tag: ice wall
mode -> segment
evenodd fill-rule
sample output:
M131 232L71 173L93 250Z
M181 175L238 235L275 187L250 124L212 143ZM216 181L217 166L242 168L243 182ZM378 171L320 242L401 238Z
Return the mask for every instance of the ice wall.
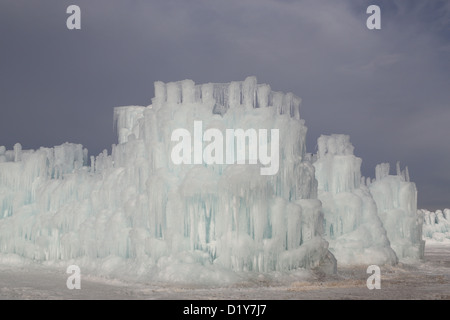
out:
M318 186L318 197L321 201L324 218L325 237L329 243L330 250L335 256L339 264L345 265L354 264L393 264L397 263L397 257L391 247L385 230L377 214L377 207L373 198L361 176L360 166L362 161L352 153L354 148L350 141L350 136L335 134L330 136L323 135L319 137L317 144L318 148L317 158L314 164Z
M417 210L417 192L415 184L409 181L409 176L408 169L401 170L398 162L396 169L396 175L389 175L390 167L388 163L383 163L376 166L376 178L368 185L378 208L378 214L382 221L385 228L392 247L399 258L422 259L424 254L424 247L425 243L422 239L422 233L423 217Z
M195 85L191 80L167 83L155 82L155 95L150 106L118 107L113 112L119 143L113 146L111 156L106 151L91 160L87 167L87 154L77 145L67 145L35 151L9 150L0 149L0 201L3 217L0 221L0 253L12 253L39 261L70 261L96 268L105 273L117 272L135 274L158 280L179 281L225 281L231 272L265 272L317 267L322 262L329 259L328 244L322 237L323 220L313 167L305 153L306 128L299 112L300 99L289 93L272 92L268 85L257 84L256 78L250 77L240 83ZM254 129L279 129L279 169L276 175L260 175L261 164L174 164L170 155L176 142L171 141L172 131L181 128L186 129L197 144L194 121L202 121L203 130L214 128L225 134L227 128Z
M87 150L83 149L81 145L65 143L65 144L51 148L41 148L37 151L31 150L22 150L21 144L16 144L13 150L6 150L5 147L0 147L0 219L10 217L23 208L36 203L40 195L39 193L47 181L53 179L57 180L82 168L87 162Z
M423 238L427 241L450 242L450 209L446 208L446 209L433 212L423 209L418 210L418 214L423 216L424 223L423 224Z

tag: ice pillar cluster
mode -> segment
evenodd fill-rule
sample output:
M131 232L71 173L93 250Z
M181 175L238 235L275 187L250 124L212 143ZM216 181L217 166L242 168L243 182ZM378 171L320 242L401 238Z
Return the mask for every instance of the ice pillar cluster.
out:
M341 264L385 263L394 264L400 259L406 259L415 260L423 258L424 248L424 243L422 239L422 215L417 212L417 192L415 184L409 181L408 169L400 170L400 166L397 162L397 175L389 175L389 164L385 163L376 166L375 179L365 178L361 176L360 168L362 160L353 154L353 148L348 136L335 134L330 136L321 136L318 140L318 152L315 158L316 177L318 181L318 197L322 201L325 223L325 238L329 241L330 249Z
M392 247L399 258L422 259L424 255L424 249L425 243L422 238L423 217L417 210L417 190L415 184L410 180L407 166L404 170L400 170L400 163L396 164L396 175L389 175L390 167L388 163L378 164L376 168L375 180L371 181L368 185L378 208L378 214L382 221L385 228Z
M362 160L353 154L353 147L348 136L336 134L329 136L322 135L318 140L318 149L317 158L314 163L318 182L319 198L322 202L325 222L324 235L329 242L331 251L335 256L339 264L347 265L372 263L377 264L393 264L397 263L397 257L391 247L383 225L377 213L377 206L369 190L362 180L360 168Z
M433 212L424 209L418 210L419 214L423 215L424 222L423 227L423 236L427 241L432 240L438 242L450 242L450 209L447 208L443 210L437 210Z

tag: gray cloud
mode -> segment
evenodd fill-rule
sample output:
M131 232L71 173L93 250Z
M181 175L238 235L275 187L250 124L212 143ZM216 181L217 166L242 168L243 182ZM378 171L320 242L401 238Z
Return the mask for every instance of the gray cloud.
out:
M350 134L357 155L363 158L363 174L372 176L377 163L385 161L394 165L397 160L408 166L419 191L419 207L435 208L450 207L450 176L447 169L450 152L448 137L450 70L450 6L448 1L301 1L241 0L213 1L202 0L134 1L102 0L94 1L44 1L4 0L0 12L0 87L0 144L11 148L15 142L21 142L25 148L56 145L67 141L81 143L89 149L91 154L97 154L116 141L112 125L112 107L120 105L148 105L153 95L153 81L172 81L190 78L198 83L240 80L251 74L279 91L290 91L303 98L302 115L309 129L307 142L309 151L313 152L319 134L341 133ZM68 31L65 27L66 9L69 4L78 4L82 10L82 31ZM382 30L372 32L366 28L366 7L371 4L379 4L382 12Z

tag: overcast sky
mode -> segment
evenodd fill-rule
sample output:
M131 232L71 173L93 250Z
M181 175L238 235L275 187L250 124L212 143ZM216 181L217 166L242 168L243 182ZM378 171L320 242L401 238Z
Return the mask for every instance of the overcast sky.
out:
M302 98L301 116L308 126L307 147L309 152L314 152L319 134L348 133L355 148L355 154L363 159L363 175L373 177L375 164L389 161L393 174L397 160L409 167L411 178L417 185L419 208L437 209L450 206L450 1L421 0L417 1L354 1L188 0L131 1L117 0L56 1L0 0L0 144L10 149L19 141L25 150L57 145L67 141L85 145L91 155L96 155L117 141L113 128L113 107L125 105L149 105L154 94L153 82L192 79L197 83L243 80L246 76L256 75L259 83L269 83L273 90L293 93ZM71 3L81 7L81 30L68 30L66 9ZM371 3L381 7L381 30L368 30L366 9Z

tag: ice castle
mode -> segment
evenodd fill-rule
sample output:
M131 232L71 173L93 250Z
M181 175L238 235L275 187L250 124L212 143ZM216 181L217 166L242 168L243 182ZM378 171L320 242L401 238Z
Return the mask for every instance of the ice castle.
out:
M166 83L155 82L155 95L150 106L128 106L114 108L114 121L119 143L112 146L112 152L89 157L86 149L79 145L66 143L57 147L23 151L19 143L11 151L0 146L0 254L17 256L46 263L70 262L95 269L102 273L133 274L159 280L184 281L191 278L223 281L237 274L281 272L303 268L308 269L326 266L333 272L337 263L396 263L399 257L410 254L417 258L423 250L416 231L410 228L418 223L415 214L416 189L407 177L390 179L387 173L366 185L360 173L360 159L355 157L348 137L340 135L320 137L318 155L306 154L305 140L307 129L300 115L300 99L291 93L273 92L268 84L258 84L254 76L244 80L223 84L210 83L199 85L190 80ZM223 133L228 129L279 129L279 169L276 175L260 175L260 164L174 164L170 157L174 144L170 136L175 129L184 128L194 137L194 121L202 121L204 129L213 128ZM387 187L398 188L402 183L406 186L399 195L400 200L383 196ZM396 251L390 237L401 243L401 254ZM397 219L388 219L390 209L396 209ZM402 234L397 236L399 221L403 221Z

